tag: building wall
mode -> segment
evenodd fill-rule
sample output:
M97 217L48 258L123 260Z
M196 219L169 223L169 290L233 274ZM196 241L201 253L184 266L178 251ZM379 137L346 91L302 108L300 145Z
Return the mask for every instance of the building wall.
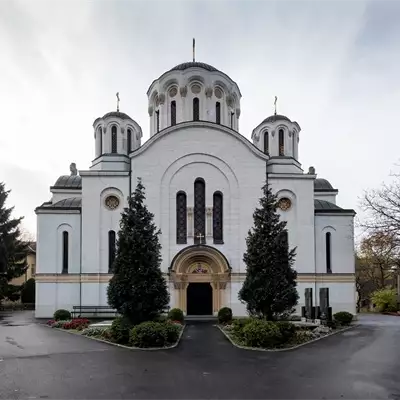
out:
M26 262L28 267L24 274L17 278L14 278L10 283L13 285L17 285L17 286L21 285L31 278L35 276L36 268L36 254L34 253L30 253L27 255Z

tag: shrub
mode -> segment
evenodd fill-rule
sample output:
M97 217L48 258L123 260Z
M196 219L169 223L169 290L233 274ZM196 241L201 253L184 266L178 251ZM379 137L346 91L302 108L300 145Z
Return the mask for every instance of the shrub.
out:
M353 314L350 313L346 311L342 311L335 313L333 316L335 321L341 324L342 325L348 325L352 322L353 318Z
M397 306L396 291L395 289L391 289L385 288L387 289L379 289L372 293L371 298L372 302L375 304L378 309L379 312L383 312L393 310L397 310Z
M296 335L296 330L297 332L296 326L292 323L284 321L280 321L276 322L276 324L280 332L281 338L281 343L286 343L292 341Z
M173 320L172 324L171 322L168 323L164 323L167 336L167 342L170 344L174 343L178 340L180 332L181 332L182 326L179 321L176 324Z
M184 322L184 315L182 310L178 308L174 308L170 310L168 314L168 319L170 320Z
M134 327L130 332L130 343L132 346L144 348L153 347L163 347L167 342L168 335L167 330L165 327L165 323L155 322L144 322Z
M60 320L58 321L54 321L54 323L50 326L53 328L64 328L64 325L70 322L70 320Z
M218 313L218 322L224 324L229 323L232 321L233 315L231 308L227 307L224 307L220 309Z
M57 321L63 320L64 321L71 320L71 314L68 310L62 309L56 310L53 316L54 320Z
M232 331L235 336L240 339L244 338L243 337L243 328L248 324L255 320L252 318L239 318L237 319L233 319L232 327Z
M266 348L270 347L274 347L282 342L281 334L279 329L276 323L270 321L254 319L243 327L242 332L243 338L245 345L252 347Z
M21 291L21 302L25 304L34 304L35 302L35 278L31 278L25 282L22 286Z
M127 344L129 343L130 333L130 329L131 331L133 325L132 324L129 320L128 318L122 317L117 317L112 323L110 330L111 337L114 342L121 344Z

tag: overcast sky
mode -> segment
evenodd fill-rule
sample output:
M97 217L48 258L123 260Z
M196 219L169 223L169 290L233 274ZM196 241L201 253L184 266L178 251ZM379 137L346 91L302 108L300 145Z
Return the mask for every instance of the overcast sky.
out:
M341 207L358 209L358 199L364 189L379 186L398 162L400 150L400 136L397 122L400 106L400 2L390 1L242 1L114 1L108 0L80 1L0 0L0 178L12 192L9 203L15 206L15 216L25 215L24 228L36 233L35 207L50 199L49 186L53 185L59 175L69 174L69 164L76 161L78 169L88 169L94 156L93 120L115 109L115 92L120 91L121 108L142 126L145 141L149 138L146 90L152 81L175 65L192 59L192 37L196 38L196 60L208 63L225 72L238 83L242 93L240 132L249 139L253 129L267 116L272 115L274 95L278 95L278 111L299 123L301 127L299 157L305 171L313 164L319 177L327 178L339 191L338 202Z

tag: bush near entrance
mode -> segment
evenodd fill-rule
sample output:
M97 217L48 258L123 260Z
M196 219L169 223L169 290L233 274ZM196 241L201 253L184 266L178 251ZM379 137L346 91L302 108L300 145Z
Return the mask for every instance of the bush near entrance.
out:
M178 321L182 323L184 322L184 314L182 310L178 308L174 308L170 310L168 314L168 319L174 321Z
M220 309L218 313L218 319L219 323L223 324L230 323L232 320L233 316L232 309L228 307L224 307Z
M68 310L62 309L60 309L56 311L55 312L53 316L53 317L55 321L64 321L71 320L72 318L71 314Z
M340 311L342 312L338 312L333 315L335 321L342 325L348 325L352 322L353 318L353 314L350 313L345 311Z

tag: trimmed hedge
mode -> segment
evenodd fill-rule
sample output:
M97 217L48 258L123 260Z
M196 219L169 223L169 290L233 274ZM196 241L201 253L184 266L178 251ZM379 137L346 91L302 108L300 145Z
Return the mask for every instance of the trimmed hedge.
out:
M170 322L144 322L131 329L130 334L130 344L135 347L146 348L163 347L175 343L179 336L181 330L181 326Z
M282 336L279 328L276 323L270 321L253 319L250 323L248 323L244 326L242 330L243 340L246 346L262 348L275 347L282 342Z
M168 313L168 319L174 321L184 322L184 314L182 310L178 308L172 308Z
M130 333L130 329L131 331L133 325L132 324L127 318L123 317L117 317L112 323L110 330L110 334L113 341L119 344L127 344L129 343Z
M233 316L232 309L228 307L224 307L220 309L218 313L218 319L219 323L223 324L230 323L232 320Z
M353 318L353 314L350 313L346 311L342 311L335 313L333 316L335 321L341 324L342 325L348 325L352 322Z
M67 321L72 319L72 317L70 311L64 309L60 309L54 312L53 319L56 321Z
M281 338L281 343L284 344L291 341L295 338L297 329L295 325L293 323L285 321L279 321L275 323L278 328L280 332Z

